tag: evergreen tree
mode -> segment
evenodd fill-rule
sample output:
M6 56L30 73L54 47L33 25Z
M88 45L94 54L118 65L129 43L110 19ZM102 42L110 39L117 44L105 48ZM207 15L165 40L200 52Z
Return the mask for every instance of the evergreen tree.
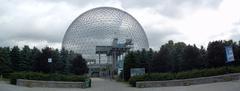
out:
M174 46L171 50L170 48L171 52L169 55L171 55L173 59L172 59L170 63L171 65L171 70L172 72L176 72L180 71L181 67L181 62L182 64L184 60L183 59L184 48L186 47L186 44L182 42L177 42L179 43L174 43Z
M207 49L207 58L209 65L209 67L220 67L225 65L225 50L223 41L216 41L212 42L209 42Z
M209 64L208 65L207 57L207 53L206 48L205 50L203 46L202 45L200 49L199 50L200 54L201 66L202 64L201 68L207 68Z
M41 52L38 48L34 47L31 52L31 56L32 54L31 59L32 64L31 69L32 71L36 71L38 68L37 67L38 63L38 59L41 59L39 58L41 54Z
M88 69L87 64L85 60L86 59L83 59L81 55L77 55L72 61L72 64L71 69L72 73L76 74L77 75L85 75L83 74L88 73Z
M42 53L40 55L37 59L35 63L34 68L35 71L48 73L52 71L53 69L52 70L53 64L54 63L48 63L48 58L52 58L53 57L53 53L51 48L47 47L46 47L42 49Z
M152 72L152 70L153 58L154 54L155 54L153 50L152 51L151 47L147 53L147 61L146 59L147 67L147 72L150 73Z
M70 64L69 55L70 55L68 51L64 48L63 48L60 53L60 61L64 64L62 65L63 71L62 69L63 72L62 73L66 74L70 73L70 69L69 68Z
M9 64L10 60L10 59L5 56L9 56L9 51L10 53L9 49L7 53L6 51L8 50L5 50L10 48L0 48L0 75L4 75L3 74L11 72L12 70L10 67L10 62Z
M152 71L155 72L168 72L166 71L170 70L169 60L171 60L170 55L169 57L170 51L167 45L162 45L159 52L157 53L153 56Z
M54 67L53 65L53 71L58 73L62 73L64 70L64 64L65 66L64 62L62 62L59 51L57 50L59 49L57 49L53 51L53 56L52 61L53 59L53 63Z
M123 66L124 74L124 80L126 80L127 81L130 77L130 70L131 68L135 68L136 66L135 67L136 63L137 65L136 54L133 53L135 52L129 52L126 56L124 62L124 68Z
M25 70L21 67L22 65L22 60L23 60L21 55L20 52L20 48L19 50L18 46L14 46L11 51L10 54L11 60L11 64L12 62L11 68L16 71L22 71Z
M202 63L200 63L204 61L199 57L201 57L199 49L194 45L194 46L189 45L184 49L183 56L183 60L185 60L181 63L183 64L182 66L183 70L182 68L183 72L185 70L189 70L202 68Z
M30 71L31 69L32 64L31 55L32 57L31 48L30 50L29 46L25 45L21 51L22 60L21 60L20 64L19 64L23 72L24 71Z

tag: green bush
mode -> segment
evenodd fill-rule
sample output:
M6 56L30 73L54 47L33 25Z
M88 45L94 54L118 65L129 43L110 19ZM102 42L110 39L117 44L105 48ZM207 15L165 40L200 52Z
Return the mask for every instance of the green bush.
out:
M134 76L129 79L129 83L131 86L135 86L137 81L162 81L166 80L181 79L196 78L201 77L205 77L212 76L221 75L229 73L239 73L240 71L240 66L235 66L237 67L231 66L229 67L212 68L207 69L195 70L188 71L175 73L156 73L146 74L139 76Z
M72 75L53 74L48 74L33 72L16 72L12 73L9 73L11 74L7 77L10 79L10 83L12 84L16 84L16 80L19 79L37 80L48 81L66 81L79 82L83 82L88 79L90 79L86 76Z
M134 76L129 79L129 84L134 87L136 86L136 82L139 81L145 81L144 76L145 75L141 76Z
M131 86L135 86L137 81L157 81L162 80L160 81L167 80L171 80L175 78L173 74L174 73L153 73L151 74L145 74L141 76L134 76L129 79L129 83Z
M11 85L12 84L16 84L16 79L24 79L25 78L25 74L21 73L10 73L9 77Z

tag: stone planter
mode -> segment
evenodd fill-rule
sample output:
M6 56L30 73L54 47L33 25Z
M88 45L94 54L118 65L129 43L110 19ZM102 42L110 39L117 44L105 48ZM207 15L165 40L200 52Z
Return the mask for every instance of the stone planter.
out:
M17 79L17 81L16 85L20 86L33 87L43 87L58 88L87 88L88 85L86 85L86 82L72 82L56 81L45 81L33 80Z
M136 82L136 87L140 88L153 87L161 87L176 86L185 86L199 84L211 83L218 82L223 82L235 80L239 80L240 77L240 73L236 73L232 74L229 74L216 76L206 77L195 78L187 79L172 80L164 81L142 81Z

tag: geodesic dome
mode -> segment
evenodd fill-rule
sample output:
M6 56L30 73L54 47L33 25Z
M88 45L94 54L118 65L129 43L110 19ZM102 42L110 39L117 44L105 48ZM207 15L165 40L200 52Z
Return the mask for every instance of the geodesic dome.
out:
M127 39L132 39L133 46L133 50L137 50L146 49L149 47L148 41L145 33L142 27L138 22L136 19L126 12L119 9L114 8L110 7L98 7L100 8L95 8L87 11L82 14L74 20L70 26L68 28L64 36L63 42L62 43L62 47L66 49L67 50L71 50L75 52L76 53L81 53L84 58L89 59L95 59L97 58L96 51L96 46L111 46L113 39L116 38L120 41L123 41Z

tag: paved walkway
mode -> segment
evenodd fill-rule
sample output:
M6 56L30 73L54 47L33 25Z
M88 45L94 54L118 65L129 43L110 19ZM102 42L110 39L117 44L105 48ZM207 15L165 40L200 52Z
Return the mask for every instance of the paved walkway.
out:
M26 87L22 87L8 84L8 83L1 81L0 82L0 91L239 91L240 89L240 80L228 82L215 83L209 84L196 85L188 86L169 87L163 87L145 88L137 88L131 87L127 84L121 83L114 81L97 78L92 78L92 86L93 87L84 89L74 88L42 88L36 87L32 88Z

